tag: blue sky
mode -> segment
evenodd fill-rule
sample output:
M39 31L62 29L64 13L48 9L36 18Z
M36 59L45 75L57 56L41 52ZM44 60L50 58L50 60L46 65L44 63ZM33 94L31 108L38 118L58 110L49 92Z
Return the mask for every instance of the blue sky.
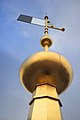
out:
M63 105L62 110L62 112L64 120L79 120L80 118L80 97L79 93L80 89L80 75L79 77L80 71L79 72L80 66L80 13L79 15L80 9L80 0L33 0L0 0L0 120L26 120L29 108L28 104L31 99L31 94L26 92L23 88L20 83L19 76L19 69L23 61L29 56L36 52L44 50L43 49L40 45L40 40L43 35L44 30L43 27L39 27L34 25L18 22L17 19L20 13L36 17L43 19L47 11L47 13L51 22L57 27L65 27L66 31L64 32L57 31L49 29L49 34L53 39L53 44L50 50L58 52L67 58L71 64L73 68L74 74L73 81L70 87L63 93L60 96Z

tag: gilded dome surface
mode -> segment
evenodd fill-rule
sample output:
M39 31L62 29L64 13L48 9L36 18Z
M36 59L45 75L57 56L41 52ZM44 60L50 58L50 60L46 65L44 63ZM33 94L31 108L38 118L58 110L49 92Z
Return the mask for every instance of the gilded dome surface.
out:
M39 84L47 83L53 85L55 85L57 90L58 94L62 93L70 84L71 83L73 74L71 65L69 63L63 56L57 53L48 51L47 52L43 51L44 52L39 52L32 55L32 56L25 60L25 62L21 65L20 72L20 78L21 82L25 89L32 93L35 87Z

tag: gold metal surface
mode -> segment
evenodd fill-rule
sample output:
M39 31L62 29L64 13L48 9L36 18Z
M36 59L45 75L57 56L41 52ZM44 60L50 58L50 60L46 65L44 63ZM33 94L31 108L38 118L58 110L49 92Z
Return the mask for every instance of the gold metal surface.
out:
M49 48L52 44L52 40L50 36L48 35L44 36L43 36L40 41L41 45L41 46L45 48L46 44Z
M37 84L45 83L46 82L52 85L54 85L55 83L57 90L58 94L62 93L70 84L72 82L72 78L73 74L71 65L69 63L64 57L59 54L54 52L48 52L50 51L45 52L46 51L42 52L39 52L33 55L26 60L22 65L20 69L20 78L21 82L25 89L31 92L32 93L34 88L38 85Z

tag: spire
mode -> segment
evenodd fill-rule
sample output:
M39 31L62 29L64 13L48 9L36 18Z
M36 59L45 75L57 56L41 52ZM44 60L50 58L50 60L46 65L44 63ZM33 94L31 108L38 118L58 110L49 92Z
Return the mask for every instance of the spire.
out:
M63 31L66 29L62 28L56 28L52 25L48 19L48 16L46 16L45 15L44 20L37 19L30 16L20 15L18 19L20 21L31 23L43 26L45 27L44 31L44 35L41 39L41 45L44 47L44 51L35 53L35 54L31 56L27 59L25 61L21 66L20 71L20 80L25 89L32 93L32 99L30 103L29 102L30 108L27 120L62 120L62 116L60 107L62 107L61 101L60 100L58 96L59 95L68 88L68 87L72 81L73 75L72 67L71 66L67 60L61 55L55 52L52 52L48 51L48 49L52 44L52 40L48 34L48 28L56 29L59 30Z

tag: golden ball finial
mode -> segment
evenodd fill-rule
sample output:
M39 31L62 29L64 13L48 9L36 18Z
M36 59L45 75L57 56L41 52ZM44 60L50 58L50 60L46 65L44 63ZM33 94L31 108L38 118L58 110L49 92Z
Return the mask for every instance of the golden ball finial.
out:
M52 40L50 36L48 35L46 35L42 37L40 41L41 42L41 46L45 48L46 50L46 46L48 49L52 44Z

